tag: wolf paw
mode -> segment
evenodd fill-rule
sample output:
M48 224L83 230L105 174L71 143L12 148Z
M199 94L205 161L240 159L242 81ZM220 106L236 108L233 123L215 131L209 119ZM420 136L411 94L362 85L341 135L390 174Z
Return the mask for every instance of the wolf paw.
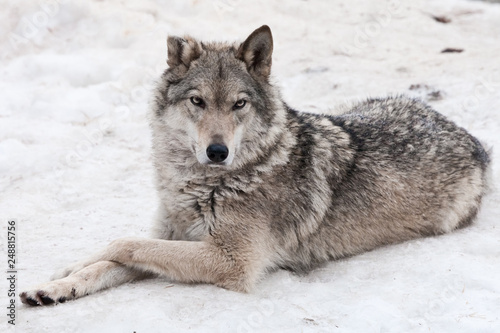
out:
M70 280L58 280L43 284L30 290L22 292L20 296L22 303L32 306L39 306L63 303L68 300L74 299L79 296L76 288L77 284Z

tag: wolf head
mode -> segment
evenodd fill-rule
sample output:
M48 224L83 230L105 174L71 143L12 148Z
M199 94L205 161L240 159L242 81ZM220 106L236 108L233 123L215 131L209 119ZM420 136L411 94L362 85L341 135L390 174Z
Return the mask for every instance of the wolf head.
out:
M157 92L152 124L156 144L162 147L162 159L179 164L196 164L208 167L213 166L232 169L262 158L270 147L279 139L285 120L285 111L277 92L269 82L272 58L273 44L271 31L267 25L255 30L242 44L204 43L189 37L168 37L168 68L163 75Z

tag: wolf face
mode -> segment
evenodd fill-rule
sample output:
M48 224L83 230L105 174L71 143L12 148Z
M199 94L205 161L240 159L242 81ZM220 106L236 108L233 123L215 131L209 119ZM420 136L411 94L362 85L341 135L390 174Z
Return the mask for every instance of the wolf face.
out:
M277 136L272 126L281 125L284 120L281 104L268 80L270 72L273 45L271 31L266 25L254 31L241 45L230 45L218 43L207 44L199 42L190 37L169 37L167 42L168 46L168 69L163 76L164 84L160 88L157 98L156 117L162 118L169 132L184 133L185 139L183 143L201 165L232 168L240 166L259 155L259 150L265 150L265 146L271 143ZM254 153L241 153L251 141Z

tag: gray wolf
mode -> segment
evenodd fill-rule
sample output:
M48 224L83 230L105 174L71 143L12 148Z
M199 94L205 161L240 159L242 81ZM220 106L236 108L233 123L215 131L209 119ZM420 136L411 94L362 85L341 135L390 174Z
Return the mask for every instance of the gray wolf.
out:
M443 116L417 100L401 97L370 99L337 116L297 112L283 102L277 89L270 83L273 43L270 27L264 26L256 30L241 44L205 43L190 37L168 37L168 68L163 74L157 88L150 118L153 135L153 152L160 205L153 238L128 238L116 240L99 253L60 272L52 281L21 293L22 302L31 305L44 305L73 299L150 274L165 276L183 283L208 283L239 292L249 292L268 270L283 268L298 272L306 272L330 260L351 256L385 245L425 236L438 235L469 225L477 214L486 185L485 174L489 161L488 154L478 140Z

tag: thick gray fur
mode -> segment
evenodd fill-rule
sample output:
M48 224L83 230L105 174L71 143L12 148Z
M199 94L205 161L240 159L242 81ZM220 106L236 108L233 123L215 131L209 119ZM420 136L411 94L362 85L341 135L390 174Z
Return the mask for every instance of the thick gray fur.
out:
M282 101L277 90L266 77L260 77L245 69L237 54L237 47L223 44L201 44L202 52L191 62L188 70L179 75L174 67L166 71L158 90L152 123L154 138L153 147L163 214L157 227L157 236L168 239L205 240L226 245L233 240L251 247L264 245L269 248L268 256L260 259L269 264L303 272L328 260L353 255L384 245L424 236L436 235L469 225L477 214L485 186L485 171L489 162L488 155L476 138L420 101L403 97L371 99L359 104L339 117L297 112ZM242 89L251 91L254 121L243 140L232 167L214 168L201 165L194 158L188 133L168 128L171 114L183 111L171 106L182 104L186 99L182 92L200 86L211 87L208 99L216 100ZM264 240L254 238L253 230L264 231ZM229 252L237 251L229 245Z
M22 302L32 305L48 304L78 297L129 281L150 271L183 282L205 282L238 291L249 291L268 269L284 268L303 273L329 260L350 256L382 246L425 236L439 235L469 225L477 214L486 185L486 174L489 158L480 142L466 131L418 100L400 97L366 100L338 116L303 113L293 110L284 103L276 87L270 83L273 43L270 28L264 26L254 31L242 44L202 43L192 38L168 37L168 68L159 81L150 117L153 134L153 152L160 205L152 239L128 238L115 241L102 252L59 273L55 280L22 293ZM225 161L213 163L206 149L213 144L227 147L228 155Z

